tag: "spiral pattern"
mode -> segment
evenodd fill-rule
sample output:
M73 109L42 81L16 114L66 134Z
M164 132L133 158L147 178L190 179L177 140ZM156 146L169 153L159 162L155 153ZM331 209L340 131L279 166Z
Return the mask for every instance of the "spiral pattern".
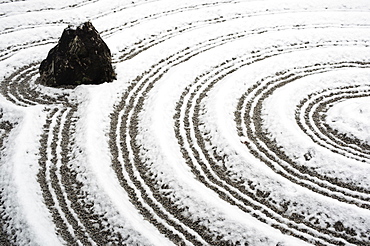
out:
M370 67L370 4L364 0L314 1L191 0L183 1L155 0L115 1L101 0L36 1L0 1L0 74L0 245L312 245L370 245L370 129L369 125ZM91 20L111 49L118 79L112 83L71 88L49 88L38 84L38 67L65 27L86 19Z

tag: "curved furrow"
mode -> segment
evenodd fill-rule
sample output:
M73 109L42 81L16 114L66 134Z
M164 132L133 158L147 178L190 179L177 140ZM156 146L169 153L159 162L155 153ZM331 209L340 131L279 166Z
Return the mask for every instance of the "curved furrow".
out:
M165 16L172 15L188 10L190 11L197 10L211 6L216 6L227 3L234 2L234 0L229 0L225 2L206 3L197 5L190 6L186 6L181 8L170 10L155 14L151 14L147 16L124 23L119 26L105 30L103 30L100 32L103 38L108 37L124 29L128 29L149 21L158 19ZM37 40L21 44L13 44L1 50L0 51L0 61L4 60L8 58L13 54L18 51L25 49L42 45L51 44L56 42L55 38L47 40L43 39L44 40ZM151 47L154 45L153 42L157 44L167 39L176 35L180 34L186 30L190 30L199 26L194 23L190 23L189 27L182 28L177 26L174 30L169 30L170 34L166 31L167 34L158 41L158 37L150 35L151 38L155 37L157 39L156 41L150 40L149 42ZM135 48L129 52L133 52L129 54L125 50L121 51L126 55L121 55L122 58L128 56L131 58L144 50L148 49L149 47L144 47L142 43L144 41L139 41L141 42L131 45L132 47L138 46L141 51L137 52ZM118 10L114 9L104 14L91 18L91 21L126 9L126 6ZM213 20L206 20L199 23L203 25L203 22L213 24L219 22L223 22L227 20L218 21L217 18ZM13 29L7 28L5 33L0 32L2 34L9 33L15 31L20 31L17 29ZM46 24L50 25L61 24L59 21L48 23L42 23L42 28ZM33 25L29 28L35 28L35 25ZM22 30L26 27L22 26Z
M127 134L122 134L125 138L129 135L131 140L130 142L132 142L134 138L135 140L136 134L132 134L130 135L130 129ZM135 133L135 129L137 128L138 123L136 119L135 120L135 115L133 115L134 121L133 125L134 127L132 128L133 133ZM127 113L122 116L124 118L121 120L125 121L126 118L129 117L129 113ZM143 165L144 164L139 162L137 165L140 173L140 167L141 169ZM134 154L134 158L137 158L139 161L139 154L137 151L136 157ZM133 149L138 146L134 144L136 143L131 143ZM124 152L127 152L128 150L126 146L124 144ZM138 93L134 93L136 94L133 94L132 98L138 96ZM142 97L138 100L137 104L142 104L144 103L139 101ZM144 169L143 174L141 175L145 175L145 171L148 171ZM129 158L125 161L128 162L130 161ZM142 85L140 85L139 89L141 89ZM179 142L180 146L181 145L184 144ZM307 49L307 44L305 44L305 45ZM153 78L154 81L157 79ZM162 61L165 60L164 58ZM153 75L150 76L153 77ZM140 80L140 78L137 79ZM124 122L123 122L124 124L126 123ZM185 156L184 156L185 158L187 157ZM351 238L350 241L352 240L353 241ZM333 241L332 241L333 243L335 242ZM123 107L125 106L120 106ZM121 169L120 172L122 171ZM337 43L336 45L338 45ZM176 62L175 64L177 64ZM128 168L127 166L126 168Z
M154 85L169 69L185 61L198 54L218 45L226 42L225 37L220 37L218 43L210 42L205 42L193 47L182 50L166 59L162 59L159 63L153 66L151 70L136 78L135 83L131 85L125 93L120 103L116 107L111 120L115 124L111 125L110 137L115 140L110 143L111 150L114 157L113 161L115 170L123 188L128 192L131 199L133 199L135 204L144 216L154 223L159 230L166 233L168 237L178 243L181 237L173 236L173 232L168 233L169 229L162 229L166 227L161 225L152 217L156 216L150 214L143 204L140 204L136 192L132 189L127 181L128 178L141 193L142 199L146 202L151 205L155 212L159 216L182 233L184 233L187 240L191 240L193 243L201 245L201 241L194 241L195 236L191 235L174 222L178 220L181 210L169 206L168 201L160 196L152 176L147 176L151 169L146 169L145 164L140 160L139 147L134 141L137 134L137 115L140 111L140 107L142 107L145 96ZM166 204L165 208L173 215L169 217L163 212L159 210L155 200L150 201L145 193L147 192L143 186L147 185L156 200L162 204ZM204 228L197 228L194 222L184 220L188 226L193 229L198 229L198 234L204 234ZM129 145L134 150L133 157L122 153L130 153ZM132 122L128 123L128 118L132 118ZM171 221L172 216L178 217ZM142 176L135 177L134 175L138 175L137 172ZM119 155L121 155L122 161L120 161ZM121 138L114 137L116 134ZM170 67L169 68L161 68L166 66ZM121 126L119 129L116 124ZM122 174L126 171L126 175Z
M351 86L348 87L332 89L328 92L324 94L322 92L316 95L308 95L308 99L304 99L297 109L297 124L316 142L331 150L335 153L339 153L362 162L369 162L369 146L365 143L361 143L358 139L354 139L349 137L340 135L325 122L325 116L329 108L333 106L336 103L345 100L353 98L368 97L368 87L361 88L360 86ZM303 107L306 110L302 111ZM312 120L314 124L309 121ZM307 132L309 128L309 133Z
M76 116L77 106L71 106L59 135L60 143L60 155L58 175L60 184L58 185L64 190L63 192L65 199L69 204L69 213L73 213L77 221L78 219L81 228L74 228L75 233L85 232L86 238L82 237L81 243L84 245L106 245L110 243L117 244L123 243L132 244L137 244L134 239L130 239L130 235L121 234L114 226L109 224L109 218L106 212L97 212L95 206L95 199L91 195L89 189L84 182L83 173L81 173L78 161L76 163L77 166L72 165L73 161L73 157L71 154L71 150L74 146L74 139L70 137L73 136L76 130ZM76 238L81 238L78 234Z
M187 26L183 28L176 27L172 30L168 30L164 32L157 35L153 35L147 39L143 39L131 45L125 49L121 51L122 55L118 58L120 62L131 59L137 55L156 45L157 45L169 39L177 36L182 34L182 33L190 31L194 29L199 28L199 26L195 26L193 22ZM302 30L310 28L325 28L336 27L329 25L314 25L316 24L308 26L301 25L281 26L265 27L246 31L235 33L231 33L226 36L231 40L238 38L243 38L247 37L251 35L260 34L266 33L271 31L276 32L276 31L293 30ZM216 20L208 21L207 19L208 24L212 24L221 23L227 20L214 19ZM351 28L355 27L355 25L342 25L341 28ZM229 20L232 20L242 18L246 18L247 16L242 17L238 16ZM216 36L215 41L220 38Z
M140 93L135 91L129 98L129 92L126 92L121 103L118 107L122 112L126 108L126 112L121 116L118 116L118 111L112 115L115 115L112 121L116 124L121 124L126 125L127 120L130 116L129 112L130 108L125 102L130 105L136 100L139 106L143 104L143 97L140 97L140 99L135 99ZM117 156L117 152L119 151L119 144L124 146L121 146L123 153L129 152L127 145L131 143L133 149L138 146L135 142L132 143L133 139L135 139L137 134L135 130L138 123L136 119L137 116L133 115L134 122L132 123L134 127L124 127L122 131L126 131L129 133L120 133L120 135L124 138L119 141L115 139L117 147L110 150L114 153L114 156ZM160 78L156 78L156 76L161 77L163 73L167 71L166 69L160 70L155 71L155 65L153 68L154 71L153 74L149 74L152 72L148 72L141 77L146 77L150 76L153 81L157 81ZM135 173L129 170L133 167L124 164L131 162L129 157L130 156L122 154L125 163L122 163L131 174L127 176L133 176ZM121 173L123 171L122 167L119 167L119 158L115 157L113 162L118 164L115 168L117 173L120 178L120 180L124 179ZM139 162L136 169L142 172L142 176L147 176L146 174L149 170L144 170L145 165L143 163ZM167 60L167 64L174 66L182 62L177 56L174 57L177 58L177 62L173 63L172 59L161 59L163 60L159 63L163 63ZM114 133L119 133L117 131L118 127L114 126L111 126L111 137L113 137ZM138 151L136 151L136 156L134 151L134 161L140 161L140 156ZM141 84L137 85L138 91L143 90L145 84ZM133 177L129 177L134 184L139 181ZM128 184L122 181L122 186L128 190ZM189 52L185 54L191 54L191 49L185 49L185 51ZM129 136L130 136L131 141L127 140L125 141L123 140ZM140 184L139 189L143 192L145 192ZM131 85L130 92L133 88L137 84ZM146 91L154 85L148 85ZM120 117L122 117L122 123L118 123ZM135 80L139 81L142 79L139 77ZM115 143L112 141L111 146ZM150 180L149 184L154 181ZM196 48L197 52L201 52ZM134 132L130 134L130 130ZM136 196L132 193L132 197ZM302 45L307 46L307 43ZM188 58L182 58L187 60ZM157 72L160 75L156 75ZM143 81L147 81L147 79ZM155 194L155 190L153 193Z
M112 154L112 167L116 174L121 186L127 193L131 203L133 204L143 217L151 223L163 234L170 238L175 244L179 245L184 244L184 238L180 235L175 232L171 227L166 226L161 217L156 214L151 208L146 205L148 199L143 198L142 199L138 193L137 188L132 183L132 173L128 174L123 170L127 167L121 164L126 161L130 162L129 161L127 155L123 155L120 150L120 146L122 145L120 137L117 138L119 131L118 123L122 120L118 112L111 113L111 123L109 143L110 150Z
M55 103L56 104L68 104L68 93L64 92L58 92L53 90L54 94L46 92L37 82L38 74L38 68L39 64L31 64L26 66L19 68L12 74L4 79L1 83L1 92L6 99L15 104L21 106L26 107L35 105L39 104L48 105Z
M56 197L56 202L61 211L66 219L66 223L72 227L75 239L73 241L78 241L83 245L92 245L91 239L87 233L86 228L82 224L76 213L72 208L74 200L69 199L71 195L71 188L74 186L68 187L62 186L62 178L65 183L66 178L62 176L64 172L61 172L61 165L59 157L60 150L62 143L60 137L61 131L64 127L62 120L68 113L68 109L62 109L61 117L56 120L54 128L52 132L52 137L50 145L51 148L50 165L47 171L49 178L50 185Z
M71 136L74 130L73 118L76 112L76 107L71 107L61 109L55 108L51 111L49 119L44 127L45 133L40 141L41 145L40 149L41 159L39 160L40 170L38 176L38 180L42 189L44 200L53 218L57 234L62 237L65 242L72 245L77 243L81 245L102 245L115 242L124 242L127 237L120 234L108 224L104 214L99 214L94 211L94 201L88 198L88 192L84 189L84 185L78 177L80 175L77 170L71 166L71 157L70 150L73 146Z
M264 10L253 12L239 13L229 16L218 16L214 18L194 21L175 26L159 33L153 34L148 35L148 37L143 38L136 42L129 45L119 52L124 54L120 55L119 59L124 61L130 59L144 51L169 39L185 33L196 29L201 28L206 25L214 25L235 20L239 20L273 14L274 15L294 13L298 10L288 10L283 8L273 11L271 11L268 13ZM268 27L263 27L246 31L244 31L244 35L247 35L250 33L257 33L261 34L270 31L280 31L285 30L288 26L283 27L279 26L270 26ZM311 25L295 24L290 28L300 30L298 29L314 28L335 27L335 25L321 25L315 24ZM349 27L360 26L357 24L341 24L340 27L343 28ZM316 9L313 11L320 11L320 9ZM364 24L363 27L367 27L367 24ZM234 35L233 33L229 33L230 36ZM243 35L241 31L238 35ZM304 11L310 12L310 10L306 10Z
M56 42L56 40L36 40L38 41L27 42L22 44L18 44L12 45L0 50L0 62L5 60L9 58L15 53L29 48L38 47L38 46L52 44Z
M0 2L6 11L1 15L0 70L3 76L0 86L0 244L13 245L254 245L368 245L370 241L370 182L368 178L369 146L366 103L369 96L368 75L370 64L368 59L369 37L366 32L370 24L367 16L370 6L363 0L326 2L315 1L223 0L197 2L192 0L175 3L166 0L110 1L103 0L73 1L51 5L41 0L28 7L28 2ZM57 27L83 19L89 19L98 25L103 38L111 48L118 79L112 83L79 86L75 88L49 88L39 84L38 66L47 47L56 42Z
M129 59L141 52L145 51L149 48L170 38L206 25L222 23L234 20L249 18L257 16L282 14L295 13L299 10L308 13L312 11L324 11L328 8L297 9L288 9L281 6L274 6L277 10L270 10L267 14L265 8L262 8L255 11L248 10L243 13L236 13L232 16L216 16L213 18L207 18L179 25L173 28L168 29L163 32L156 34L151 33L147 38L143 38L139 41L130 45L119 52L124 53L120 58ZM119 26L110 28L105 30L101 30L102 37L108 37L120 31L133 28L138 25L165 17L188 11L200 10L211 7L228 4L236 4L242 1L229 0L210 3L205 3L177 8L146 16L126 22ZM0 61L5 59L15 52L23 49L41 45L55 43L57 40L39 40L31 42L9 46L2 50L0 50ZM113 9L103 14L90 18L90 20L97 20L108 15L125 10L126 6L120 9ZM53 21L55 22L41 24L44 26L45 24L54 25L61 25L60 21ZM336 11L351 11L351 9L345 8L341 9L340 5ZM34 24L29 28L35 28ZM294 26L299 28L299 24ZM9 27L6 32L10 32Z
M125 241L135 244L135 240L130 239L130 237L119 232L111 225L107 221L106 214L102 214L95 212L94 199L91 199L89 192L82 181L78 170L79 166L75 167L71 164L74 158L71 151L75 148L74 143L73 136L75 132L76 112L78 106L71 103L67 93L62 93L54 95L48 94L42 94L37 90L32 90L28 86L35 84L37 87L37 80L32 72L30 76L23 76L23 81L20 82L17 89L23 92L22 97L26 97L29 101L33 99L35 104L56 104L56 106L52 106L50 110L54 113L61 111L52 126L50 121L47 130L48 141L43 140L39 141L45 146L41 146L40 151L41 158L39 164L44 173L38 176L47 178L39 178L40 185L43 189L44 201L52 201L48 207L50 212L53 216L56 225L58 225L57 231L68 244L79 242L83 245L104 245L110 242L122 243ZM47 160L48 165L44 164L40 164L45 162L45 157L44 153L49 153ZM50 191L45 191L47 186ZM55 211L60 211L55 215Z
M261 116L259 110L261 110L262 102L264 98L280 86L291 82L304 76L308 76L312 73L321 73L333 69L349 67L367 67L367 63L345 62L341 64L329 64L327 68L324 63L321 67L315 69L316 65L310 68L303 68L301 75L295 71L294 74L283 74L282 78L274 79L271 84L278 81L278 84L268 89L256 89L253 91L258 91L257 98L249 102L246 106L247 111L244 114L244 122L246 130L246 135L249 140L248 144L253 143L258 150L262 153L266 154L267 158L278 163L289 173L296 177L299 177L299 183L302 183L302 180L307 180L324 188L334 192L336 199L349 202L361 207L368 208L369 206L368 202L369 198L366 192L362 194L348 188L345 184L336 182L327 177L305 169L298 165L275 146L274 140L267 138L268 134L261 124ZM345 194L345 197L340 196L337 192ZM317 191L317 187L313 186L313 190ZM252 106L252 102L256 105Z
M115 27L102 31L103 37L104 35L109 36L113 34L118 31L120 31L124 29L130 28L140 24L158 19L162 17L166 17L170 15L173 15L187 11L191 11L198 10L215 6L232 3L237 3L241 1L239 0L228 0L224 1L218 1L210 3L203 3L191 5L189 7L189 5L182 7L174 9L168 10L158 13L152 13L139 19L135 19L129 22L127 22L120 26ZM177 28L181 29L181 26Z
M107 220L103 214L98 214L94 212L94 202L87 198L88 192L82 190L84 184L76 178L77 174L75 170L69 166L71 161L72 137L74 130L72 120L75 116L77 105L70 104L67 93L62 93L53 95L41 92L37 80L36 74L37 68L34 63L19 70L4 80L2 87L4 95L11 101L17 105L27 107L38 104L43 104L50 108L51 112L45 124L44 129L45 132L40 141L41 146L39 151L41 158L39 161L40 169L38 176L38 180L42 189L43 198L53 218L55 225L57 225L56 232L69 244L76 244L76 239L83 245L101 245L118 240L119 241L124 241L130 238L119 233L105 222ZM50 106L54 104L63 106Z
M92 4L99 1L100 0L81 0L80 2L76 3L70 4L56 8L55 9L55 4L54 6L50 5L51 6L47 7L38 8L38 6L34 4L29 5L28 9L24 7L26 6L20 6L26 9L23 12L22 12L18 5L18 13L16 14L22 14L30 12L37 12L54 10L59 10L72 9L86 5ZM0 4L4 4L9 3L7 4L12 4L15 2L27 2L22 0L20 1L0 2ZM0 15L2 18L7 17L9 13L1 13ZM33 8L34 9L30 9L29 7ZM18 4L20 3L16 3L14 4Z
M293 75L285 74L284 79L280 84L269 89L265 88L261 89L267 92L262 93L261 99L254 99L255 103L254 108L251 104L246 106L247 110L244 117L247 132L254 130L253 137L260 141L256 141L252 138L248 136L248 146L250 142L257 143L258 152L253 153L257 156L270 159L269 166L275 162L279 164L285 162L289 164L288 168L293 167L296 171L287 170L289 173L299 178L295 182L304 186L302 180L311 180L316 184L322 186L319 188L312 186L312 190L338 200L338 201L350 203L366 209L369 209L369 203L368 191L362 187L352 185L352 180L348 180L340 179L331 175L324 175L296 163L296 162L286 155L284 148L280 148L278 144L272 139L267 129L263 127L263 121L261 117L262 101L275 90L286 83L290 83L305 76L311 75L315 73L320 73L348 67L357 67L368 68L367 62L342 62L344 63L333 64L329 65L329 69L322 68L316 68L317 64L310 68L305 66L302 76L295 71ZM338 228L335 224L331 223L333 232L335 230L334 236L344 238L349 242L359 245L366 245L368 238L363 236L363 241L358 241L352 237L359 234L350 230L343 233L343 230ZM254 124L254 126L247 124L248 120ZM298 218L298 222L302 223L302 218ZM288 177L279 170L282 176ZM346 196L341 196L338 192L342 193ZM329 191L323 191L322 187ZM367 235L362 231L361 235ZM264 155L259 154L264 152Z
M3 80L1 84L1 94L9 101L15 104L22 106L26 106L33 105L33 104L18 97L20 96L16 92L15 93L13 84L17 85L22 78L22 74L27 74L30 69L31 66L26 66L20 69L19 69L8 77Z
M43 128L44 128L44 132L41 136L40 141L40 155L39 164L40 168L37 177L42 191L42 195L45 203L51 214L54 224L56 227L56 232L58 236L62 237L65 242L72 245L75 243L74 238L73 232L67 222L65 217L63 213L59 207L52 187L51 187L49 174L50 162L50 154L48 150L49 145L52 140L52 125L54 120L54 125L58 114L58 108L54 108L49 114Z
M219 5L230 3L236 3L240 1L228 0L227 1L221 2L208 3L198 4L190 6L186 6L174 9L169 10L165 10L161 12L153 14L153 13L143 17L126 22L118 26L107 29L100 32L103 37L110 36L117 32L122 30L131 28L144 23L164 17L177 14L186 11L192 11ZM20 26L11 28L9 27L2 32L0 34L6 34L14 32L28 29L32 29L36 27L43 27L46 25L54 25L69 24L59 20L40 24L35 24L29 27L25 26ZM127 6L121 6L111 9L104 13L100 13L95 16L91 16L90 20L94 21L112 14L118 13L127 9L130 9L138 6L138 3L132 4L132 3ZM25 47L36 44L37 45L43 44L46 40L39 40L31 43L21 44L9 46L4 49L0 51L6 54L0 56L4 56L19 50ZM55 43L56 40L52 41L50 40L45 44L51 43ZM156 2L154 1L144 1L147 2Z
M354 137L348 136L345 134L337 134L335 130L325 123L325 116L323 119L315 117L314 119L317 125L322 127L319 128L321 131L335 142L340 143L343 145L346 145L360 153L369 155L370 146L365 142L363 142L358 139ZM331 96L330 101L321 103L314 113L314 115L318 115L324 112L326 113L333 103L341 102L348 99L359 98L369 97L369 90L368 86L363 88L359 88L359 90L355 90L348 92L350 94L344 93L340 93L340 96L333 98ZM324 129L325 126L325 131Z
M151 21L172 15L174 15L188 11L200 10L211 7L227 4L234 4L240 2L239 0L227 0L225 1L220 1L209 3L204 3L187 6L182 7L165 11L159 13L151 14L147 16L127 22L120 26L114 27L107 30L102 31L103 36L109 36L119 31L126 29ZM203 20L198 21L185 24L178 26L173 29L168 30L164 31L168 34L173 32L178 34L183 32L194 28L199 27L205 23L212 24L222 22L228 20L219 20L225 18L221 17L220 18L208 19L207 18ZM146 39L141 39L136 45L143 46L141 43ZM153 38L153 33L152 35L148 38Z
M119 225L110 224L110 219L105 212L101 213L95 211L94 199L90 195L85 183L80 180L81 176L78 163L77 168L70 165L74 162L71 150L75 148L73 138L75 131L76 112L78 107L70 97L70 90L47 89L38 84L38 64L30 64L17 70L2 81L2 94L11 102L18 106L27 107L38 105L45 105L46 110L51 111L44 126L44 132L40 139L39 160L40 171L37 175L45 204L49 211L56 226L55 230L61 241L71 245L105 245L109 243L140 245L145 243L137 239L130 238L130 234L124 234Z
M206 92L217 82L237 69L241 67L254 62L255 61L250 61L244 65L241 61L248 60L247 58L241 59L241 58L237 60L242 64L237 64L230 65L226 62L219 68L203 75L208 78L199 79L203 83L195 82L193 86L196 89L190 90L190 88L186 89L182 95L177 107L177 112L175 116L176 135L179 136L179 145L184 146L184 143L182 139L188 139L188 143L193 152L191 155L184 147L182 149L185 159L192 159L188 157L192 155L196 157L196 161L189 161L188 163L193 169L195 173L199 173L196 162L197 164L198 162L202 170L210 181L223 188L228 184L232 186L236 185L229 179L225 179L226 183L217 180L221 178L222 181L226 175L223 170L216 169L219 165L215 164L223 158L217 155L212 157L212 153L208 154L204 147L205 146L204 141L200 135L199 122L199 113L201 100L206 96ZM251 206L255 209L261 209L261 201L265 200L264 194L259 197L252 193L245 190L242 192L260 202L260 204L253 205L253 201ZM205 160L203 160L199 157L199 153L196 148L192 147L194 143L197 143L202 152L205 154ZM182 135L179 129L181 124L180 119L185 119L183 128L185 129L186 135ZM208 87L204 91L198 92L198 91L205 82L209 83ZM241 199L246 204L251 204L251 202L247 202L239 193L235 196ZM226 188L229 197L236 192L227 188ZM183 101L186 95L190 95L186 104ZM212 175L208 170L215 169L214 172L218 175ZM181 105L185 105L183 110L185 113L180 112ZM193 117L189 116L190 111L195 111ZM269 57L269 56L254 58L257 60ZM284 47L277 47L277 50L285 50ZM200 95L198 98L193 98L199 93ZM294 224L294 218L289 218ZM195 141L191 136L195 135ZM182 114L184 118L180 118L181 113ZM194 133L191 132L194 126ZM206 178L201 177L201 181ZM210 163L209 166L204 163ZM201 125L205 125L204 121ZM260 193L264 193L263 191L259 191ZM275 212L280 212L275 209Z
M367 195L367 192L356 187L352 187L347 184L342 184L335 179L336 180L332 180L332 183L337 185L339 186L343 186L352 191L355 191L352 193L359 192L363 192ZM245 113L245 118L252 119L259 124L264 121L260 118L256 117L255 118L253 114L248 114L248 112L253 112L253 110L248 108L246 105L248 109L246 115ZM263 131L260 127L259 131L255 131L258 132L258 137L261 138L264 136L272 136L267 133L269 132ZM264 198L269 197L270 193L271 192L264 192L257 190L257 192L259 192L261 197ZM274 151L281 149L276 143L275 145L276 147L266 144L271 150L276 150ZM239 123L239 128L240 129L240 126L241 112L237 112L237 116ZM366 67L367 69L367 65L363 62L359 62L358 65L360 67ZM305 67L305 71L304 72L308 73L312 72L316 69L310 70L306 68L308 67ZM350 63L346 65L349 67L355 66L356 63ZM295 79L300 78L301 78L299 74L297 75L295 70L294 76L296 76ZM289 83L294 81L294 79L287 79L285 82ZM254 110L255 112L257 111L260 115L261 108L259 108ZM346 199L341 198L343 197L338 197L338 200L342 201L346 201ZM302 223L302 218L298 218L298 222ZM364 242L356 242L360 244L367 243L365 243L367 239L366 238ZM280 155L279 157L283 159L286 156ZM254 127L250 126L249 127L245 129L254 129L252 128ZM354 197L359 198L362 196L354 195ZM346 232L352 236L353 236L352 232ZM240 107L239 105L240 111L242 111L243 110L241 105ZM297 170L305 170L302 168L297 168ZM334 69L338 69L342 66L339 66ZM239 134L241 134L242 130L240 130L239 130ZM264 138L264 143L268 143ZM362 205L366 208L368 206L366 205ZM339 229L335 228L336 231L339 231ZM248 144L249 140L245 142ZM274 92L269 92L269 94L273 93ZM361 234L366 236L366 231L365 234ZM330 192L326 194L330 195ZM361 198L365 200L367 199L365 198ZM361 203L358 205L362 206ZM284 84L283 80L282 84ZM286 77L289 78L289 76ZM266 87L265 90L267 90ZM250 101L253 102L253 100ZM317 63L316 66L318 65ZM308 75L303 75L306 76Z
M17 26L7 27L2 31L0 31L0 34L7 34L18 31L34 29L35 28L48 26L59 25L63 25L61 24L67 25L71 24L72 20L60 18L57 18L53 21L43 20L46 22L36 23L27 23L26 25L22 25L18 24ZM144 0L136 3L129 2L125 7L121 5L117 7L111 8L103 13L101 13L101 9L98 14L91 16L90 20L94 20L98 19L102 17L108 16L114 13L120 12L131 8L136 7L147 2L154 2L157 0ZM19 15L30 14L34 14L38 12L50 12L48 11L58 12L62 10L76 10L76 8L80 8L85 6L87 4L75 4L64 7L58 9L54 8L32 10L28 10L22 13L18 11ZM98 2L101 0L96 0L92 1L88 1L88 4L93 4ZM0 19L3 18L10 16L4 15L0 15ZM9 17L15 17L14 15Z
M220 70L216 70L216 72L214 73L218 74L222 71ZM238 115L239 115L238 117L240 121L240 114L241 116L240 112L235 113ZM285 47L279 47L277 48L283 50L287 50L283 48ZM196 110L198 110L197 113L199 110L199 106L195 106ZM220 78L218 78L214 80L216 80L217 81L222 79ZM191 101L189 101L189 106L188 104L189 108L191 104ZM187 127L190 123L190 122L188 119ZM218 157L214 159L219 159L222 157L218 156ZM322 45L318 45L318 47L322 47ZM185 93L182 97L182 100L184 96L185 98ZM191 93L188 91L186 91L186 93ZM191 95L192 98L195 95ZM176 117L178 118L178 114L179 115L178 113ZM237 66L241 66L243 65L239 65ZM193 121L195 120L197 119L193 119ZM362 64L360 65L365 65L363 64ZM198 131L200 130L198 129L197 129ZM201 141L204 142L204 140Z
M131 28L137 25L142 24L142 22L146 22L157 19L170 14L174 14L179 13L187 9L193 10L206 7L211 4L211 6L221 4L219 3L214 3L210 4L204 4L193 6L188 7L188 6L174 10L170 10L160 13L143 17L140 19L136 19L126 23L123 23L121 26L101 31L102 37L109 36L123 29ZM42 39L44 40L37 40L21 44L13 44L4 48L4 49L0 50L0 62L10 57L14 53L25 49L42 45L51 44L56 42L56 39L48 40ZM4 34L12 32L19 31L18 29L13 29L7 28L5 33L0 33ZM45 24L52 25L58 24L58 25L62 24L58 21L55 22L45 23L41 26L45 26ZM117 12L117 10L112 10L109 12L104 14L104 16ZM99 16L95 18L91 18L92 21L97 18L101 18L103 16ZM35 25L33 25L28 28L35 28ZM24 30L25 28L23 25L21 30ZM177 34L183 32L177 32L176 30ZM124 7L121 11L125 9Z
M181 222L177 219L175 214L170 214L163 206L164 201L155 190L155 185L147 174L149 170L145 168L144 163L142 163L139 156L138 147L135 142L136 129L138 124L137 117L139 111L135 108L143 104L143 94L142 90L147 90L153 86L154 82L160 78L165 73L167 69L160 69L165 63L169 64L174 61L179 62L178 58L187 59L191 58L182 54L173 56L171 61L161 62L150 71L137 78L137 83L132 85L124 95L121 101L116 107L111 116L111 123L110 138L116 141L111 141L110 145L113 158L113 166L121 185L126 191L134 204L144 217L157 227L159 231L163 233L176 244L184 244L187 240L196 245L201 245L205 242L197 238L192 231L184 228ZM135 152L130 155L131 151ZM180 57L182 55L187 58ZM129 121L130 117L133 120ZM118 138L113 136L119 136Z
M2 179L1 177L0 186L0 244L3 245L14 245L12 237L7 229L11 223L10 220L12 219L7 216L7 206L5 203L5 199L6 195L4 192L5 188L5 184L3 184ZM7 139L8 138L11 131L14 127L13 123L7 120L3 119L4 114L3 109L0 109L0 156L2 160L5 156L4 155L3 149L4 150Z

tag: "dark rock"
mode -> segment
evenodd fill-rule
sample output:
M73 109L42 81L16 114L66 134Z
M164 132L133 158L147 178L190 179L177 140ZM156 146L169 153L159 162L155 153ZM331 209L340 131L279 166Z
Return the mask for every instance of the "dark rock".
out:
M308 152L304 154L304 157L306 161L310 161L312 158L312 156L310 152Z
M310 161L315 155L315 151L314 150L310 148L307 153L304 154L304 157L306 161Z
M340 231L344 231L345 228L344 227L343 223L341 221L337 221L334 225L334 229L337 231L342 232Z
M44 85L53 87L68 86L68 85L75 86L82 84L100 84L106 82L110 82L117 78L111 63L111 53L108 47L92 24L91 22L86 22L76 28L70 26L64 30L60 39L57 45L49 51L47 58L43 60L39 68L40 78L40 83Z

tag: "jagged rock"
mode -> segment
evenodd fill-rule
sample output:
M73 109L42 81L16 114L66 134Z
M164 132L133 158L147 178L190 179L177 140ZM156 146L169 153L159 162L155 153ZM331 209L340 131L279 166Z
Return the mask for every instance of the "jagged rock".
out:
M75 28L70 26L64 30L60 39L57 45L49 51L47 58L43 60L39 68L40 78L40 83L47 86L56 87L69 85L76 86L82 84L99 84L105 82L110 82L117 78L111 63L111 53L108 47L92 24L91 22L86 22Z

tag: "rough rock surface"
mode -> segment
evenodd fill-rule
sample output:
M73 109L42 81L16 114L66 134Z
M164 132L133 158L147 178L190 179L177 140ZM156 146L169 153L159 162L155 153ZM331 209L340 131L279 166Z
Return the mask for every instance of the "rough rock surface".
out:
M105 82L110 82L117 78L111 63L111 53L108 47L92 24L91 22L86 22L75 28L70 26L64 30L62 35L57 45L49 51L47 58L43 60L39 68L40 76L40 83L44 85L53 87L68 86L76 86L82 84L99 84Z

